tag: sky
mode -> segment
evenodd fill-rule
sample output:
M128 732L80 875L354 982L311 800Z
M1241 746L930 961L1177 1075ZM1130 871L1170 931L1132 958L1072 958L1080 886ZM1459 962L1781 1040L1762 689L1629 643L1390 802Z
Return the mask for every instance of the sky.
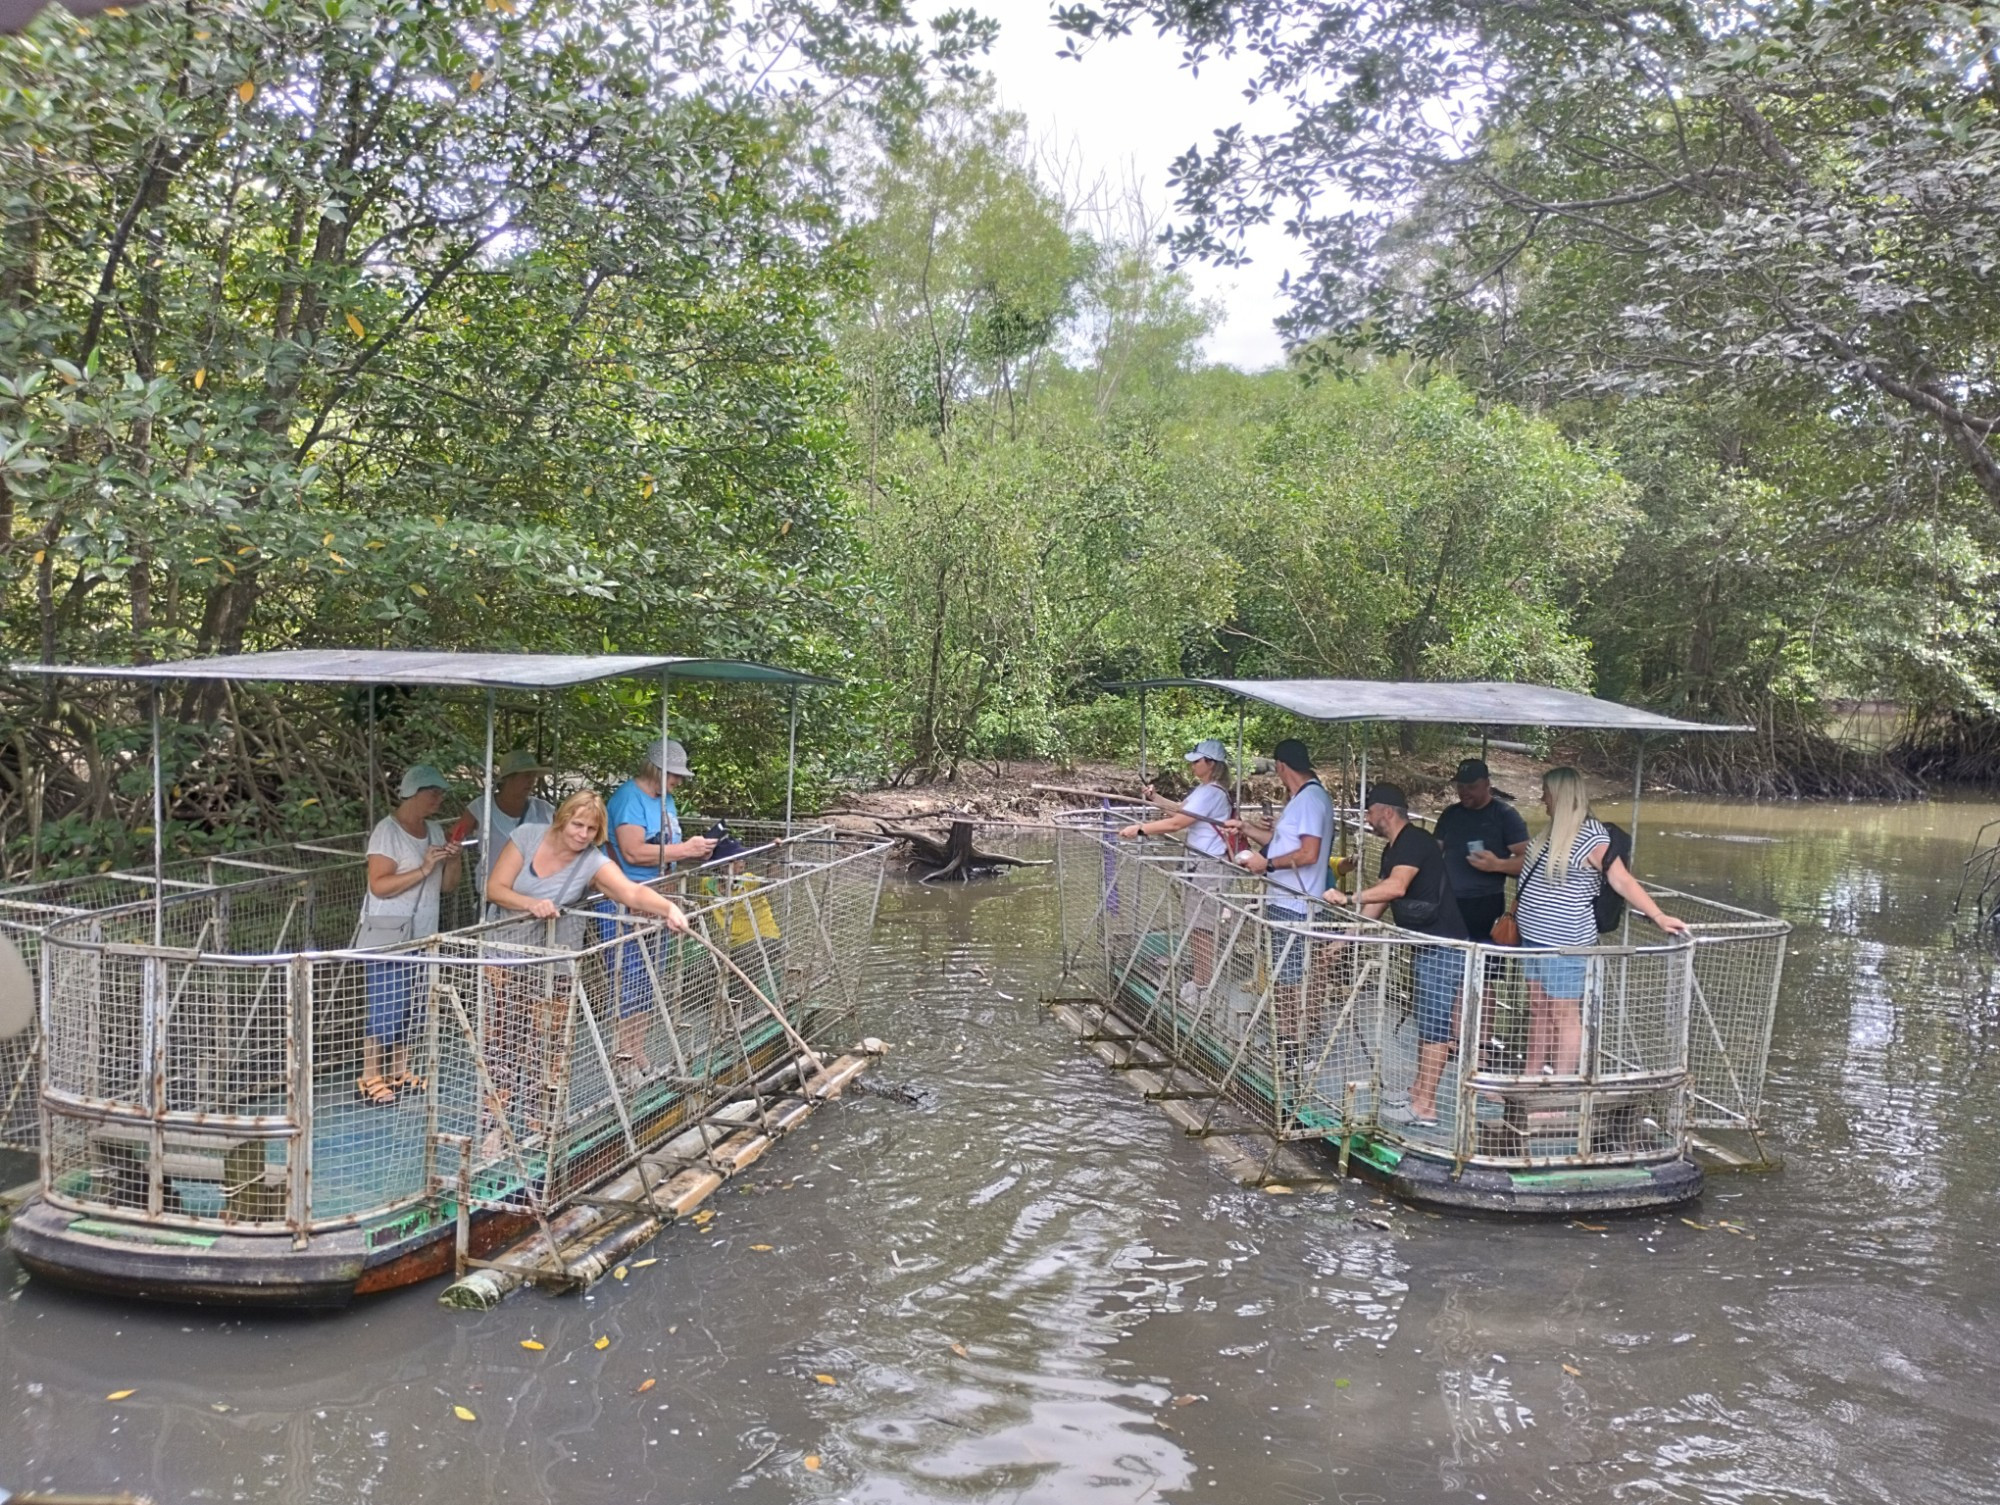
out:
M1163 222L1171 213L1168 166L1188 146L1208 143L1214 131L1242 121L1269 128L1283 118L1274 105L1252 116L1240 90L1250 70L1240 59L1204 65L1198 78L1181 65L1181 45L1145 32L1094 45L1079 62L1056 57L1065 37L1050 24L1048 0L984 0L975 8L1000 22L999 38L987 61L1003 105L1024 115L1045 156L1063 164L1064 174L1088 182L1135 185L1145 204ZM1184 268L1200 298L1222 304L1223 319L1203 347L1208 360L1251 371L1280 364L1284 351L1272 323L1284 304L1277 283L1282 272L1303 262L1280 229L1272 228L1251 239L1251 265L1231 269L1194 264Z

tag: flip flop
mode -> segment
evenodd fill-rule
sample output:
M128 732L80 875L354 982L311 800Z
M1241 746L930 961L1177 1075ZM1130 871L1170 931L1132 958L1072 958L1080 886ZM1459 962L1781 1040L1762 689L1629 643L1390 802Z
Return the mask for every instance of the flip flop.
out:
M405 1071L388 1080L388 1084L395 1092L409 1091L422 1092L427 1086L427 1081L423 1076L409 1071Z
M392 1086L380 1076L365 1076L357 1079L356 1087L360 1100L372 1106L382 1106L393 1105L396 1099Z

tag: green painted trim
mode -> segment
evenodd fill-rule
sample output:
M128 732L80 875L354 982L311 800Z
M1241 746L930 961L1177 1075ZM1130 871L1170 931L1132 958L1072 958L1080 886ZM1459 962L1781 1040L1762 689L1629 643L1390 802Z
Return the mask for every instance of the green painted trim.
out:
M1353 1142L1350 1154L1385 1172L1394 1171L1404 1156L1403 1151L1386 1143L1364 1136L1357 1136Z
M1514 1173L1509 1177L1516 1187L1538 1188L1589 1187L1618 1187L1650 1184L1653 1179L1649 1172L1639 1169L1606 1169L1563 1170L1535 1173Z
M66 1231L98 1237L130 1242L207 1249L219 1242L219 1236L202 1235L173 1229L140 1227L128 1224L84 1218L66 1224Z

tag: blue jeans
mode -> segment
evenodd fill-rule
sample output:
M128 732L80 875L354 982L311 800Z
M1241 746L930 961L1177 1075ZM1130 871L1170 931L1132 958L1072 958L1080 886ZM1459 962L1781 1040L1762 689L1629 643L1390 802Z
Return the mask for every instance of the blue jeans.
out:
M1303 935L1274 930L1269 933L1273 950L1273 980L1280 985L1297 985L1303 981L1310 940ZM1303 923L1307 917L1304 911L1290 909L1274 904L1266 904L1266 917L1273 922L1290 923Z
M665 959L656 937L643 940L630 937L634 926L607 917L597 922L600 941L616 940L622 935L627 937L611 950L608 971L616 978L618 1019L628 1018L649 1010L653 1001L652 977L647 964L649 952L655 971L665 965ZM608 898L600 897L596 906L599 913L608 916L621 914L620 906Z
M1449 1042L1453 1035L1457 1003L1463 986L1465 953L1456 948L1445 946L1423 946L1415 949L1413 956L1415 1014L1420 1042L1428 1044Z

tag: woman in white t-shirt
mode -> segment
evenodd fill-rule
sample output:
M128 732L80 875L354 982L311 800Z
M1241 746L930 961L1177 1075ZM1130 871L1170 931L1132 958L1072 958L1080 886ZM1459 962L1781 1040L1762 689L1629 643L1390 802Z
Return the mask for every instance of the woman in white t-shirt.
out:
M1180 988L1183 1002L1195 1003L1199 992L1208 988L1213 979L1220 892L1231 876L1222 866L1229 856L1221 825L1235 813L1230 795L1227 753L1220 739L1205 739L1184 756L1196 785L1184 801L1174 802L1156 794L1149 784L1145 792L1149 802L1164 813L1160 819L1126 825L1118 834L1124 839L1186 831L1185 843L1191 854L1187 872L1195 894L1188 907L1189 948L1192 955L1192 979Z
M399 945L437 933L441 895L455 890L460 879L459 844L447 841L437 816L450 786L435 767L417 764L406 771L398 787L399 805L373 828L367 848L367 882L353 948L371 950ZM407 1049L418 982L426 967L420 959L371 961L363 964L366 1004L363 1067L356 1089L363 1100L378 1107L393 1104L398 1089L423 1087L422 1080L410 1070ZM384 1051L390 1055L388 1074L384 1072Z

